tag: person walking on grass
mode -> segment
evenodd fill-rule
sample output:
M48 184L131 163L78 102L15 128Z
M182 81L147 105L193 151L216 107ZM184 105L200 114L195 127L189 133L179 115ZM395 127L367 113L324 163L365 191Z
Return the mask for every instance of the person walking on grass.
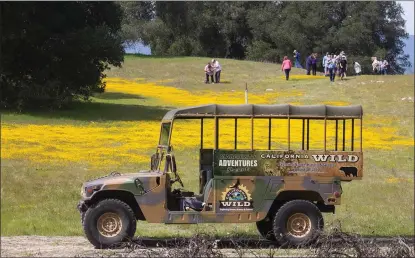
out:
M357 62L353 62L354 67L356 75L357 75L359 76L361 72L361 65Z
M307 58L306 61L306 69L307 73L305 74L310 75L310 73L312 65L312 59L313 57L311 53Z
M312 72L313 76L316 76L317 64L317 53L313 53L312 56L311 62Z
M329 75L328 74L328 66L327 61L329 54L327 51L326 54L323 58L322 63L322 64L324 71L325 76Z
M346 64L344 68L344 78L345 78L348 76L346 75L347 71L347 56L346 56L344 51L341 51L340 54L340 62L343 58L344 59L346 60Z
M328 68L330 77L330 81L333 82L335 81L336 69L336 60L333 55L333 57L330 58L328 62Z
M285 72L286 80L289 80L289 75L292 65L291 60L286 56L284 56L281 68L281 70Z
M342 56L340 61L339 64L339 74L342 81L345 75L347 62L347 61L345 56Z
M382 68L381 69L383 75L387 75L388 66L388 62L385 60L384 59L381 65Z
M212 68L211 63L208 63L205 67L204 69L206 77L205 84L209 83L209 77L211 78L211 82L214 83L213 76L213 66Z
M293 54L294 52L295 63L295 67L297 68L301 68L301 69L303 68L301 64L301 57L300 52L299 52L295 50L294 50Z
M214 70L215 74L214 73L215 83L220 83L221 67L221 66L218 61L219 60L212 59L212 66Z

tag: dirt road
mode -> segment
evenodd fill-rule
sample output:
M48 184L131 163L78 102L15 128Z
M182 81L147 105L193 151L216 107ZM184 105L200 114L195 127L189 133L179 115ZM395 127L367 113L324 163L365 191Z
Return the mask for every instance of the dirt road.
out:
M137 249L133 250L129 249L122 249L102 250L96 249L83 237L56 237L34 236L16 236L14 237L1 237L1 257L75 257L145 257L176 256L174 252L168 251L164 248L155 248ZM228 257L240 257L240 255L251 257L255 253L257 257L269 257L269 252L275 252L274 257L300 256L304 255L306 250L283 250L275 249L275 251L263 249L246 249L242 250L228 249L217 249L217 251Z

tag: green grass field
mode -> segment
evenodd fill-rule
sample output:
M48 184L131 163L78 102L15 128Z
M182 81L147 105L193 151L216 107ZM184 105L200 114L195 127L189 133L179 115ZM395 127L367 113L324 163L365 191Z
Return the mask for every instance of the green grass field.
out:
M302 70L292 69L293 80L285 81L279 65L245 61L221 60L223 84L204 84L203 66L211 59L205 58L161 58L126 56L123 68L108 71L108 79L118 78L137 83L132 87L108 83L106 93L96 95L91 102L77 103L72 109L52 112L36 111L19 114L3 110L1 118L1 235L83 235L80 219L76 207L82 182L115 170L126 173L148 168L150 156L155 150L160 120L168 109L190 103L218 102L225 103L243 103L243 91L247 82L252 102L304 104L362 104L364 112L364 180L343 184L342 205L338 206L335 215L327 214L325 218L328 225L340 221L345 231L369 235L385 236L414 234L414 107L412 102L405 98L414 96L413 75L397 76L348 76L347 80L330 83L328 78L307 78ZM139 222L136 235L153 237L178 236L188 236L200 231L222 236L236 234L257 235L255 224L197 225L172 226ZM200 130L189 125L186 130L174 132L178 168L187 189L196 191L198 187L198 146L180 140L180 136L189 137L188 131L194 130L196 137Z

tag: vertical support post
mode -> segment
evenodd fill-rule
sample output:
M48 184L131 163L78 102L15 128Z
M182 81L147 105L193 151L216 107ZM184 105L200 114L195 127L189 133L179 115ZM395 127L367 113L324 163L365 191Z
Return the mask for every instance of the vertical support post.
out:
M352 125L351 140L351 151L354 151L354 119L352 119Z
M327 126L327 119L325 116L324 121L324 150L326 153L326 140Z
M235 133L234 146L235 151L237 148L237 118L235 118Z
M346 122L345 124L345 119L343 119L343 138L342 136L343 140L343 145L342 150L345 151L345 126Z
M290 118L288 115L288 131L287 129L288 133L288 150L290 150Z
M203 149L203 123L204 119L202 117L201 120L201 144L200 142L201 147L199 148Z
M269 118L269 130L268 134L269 132L268 139L269 137L268 146L268 150L271 150L271 118Z
M247 84L246 82L245 93L245 104L248 104L248 89Z
M360 118L360 152L362 152L362 145L363 139L362 140L363 133L362 135L363 120L362 115Z
M309 119L307 119L307 150L309 150Z
M170 131L169 130L168 144L170 147L171 143L171 139L173 131L174 122L174 118L171 122Z
M303 117L302 122L302 150L304 150L304 146L305 132L305 120Z
M254 120L252 115L251 120L251 150L254 150Z
M215 149L216 151L219 147L218 137L219 135L219 121L217 116L216 115L214 119L215 123L215 135L214 133L215 141Z
M338 149L338 121L336 118L335 122L336 121L335 137L335 151L339 150Z

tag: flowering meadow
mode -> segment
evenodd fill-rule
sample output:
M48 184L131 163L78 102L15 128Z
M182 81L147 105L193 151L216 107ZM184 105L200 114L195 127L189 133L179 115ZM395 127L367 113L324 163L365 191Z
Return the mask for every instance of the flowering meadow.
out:
M75 208L82 182L115 170L126 173L148 168L151 154L155 151L160 129L160 121L165 112L172 108L216 103L221 104L244 104L244 82L249 82L249 103L256 104L290 103L295 105L312 104L344 105L361 104L364 112L363 127L364 180L343 185L344 193L342 203L337 209L335 215L326 215L328 223L340 220L345 230L368 234L384 235L413 234L414 209L413 204L413 149L414 145L413 126L413 103L402 101L400 97L413 96L413 82L410 76L362 76L330 84L326 77L301 75L299 70L293 69L292 81L287 82L274 65L241 61L224 61L223 84L203 84L200 79L200 71L195 69L200 59L182 58L166 60L128 57L123 68L110 71L106 80L106 92L95 96L90 103L81 103L71 111L31 112L21 114L6 112L2 115L1 132L1 147L2 175L1 189L2 235L36 234L41 235L82 235L82 228ZM174 123L172 141L178 162L178 168L187 189L196 191L198 187L198 150L200 142L200 120L181 121ZM215 227L205 225L179 226L150 225L140 222L136 233L140 235L155 236L189 235L196 230L211 230L212 234L256 234L254 225L235 224ZM272 120L272 148L287 149L287 121ZM220 147L233 149L234 121L225 119L220 122ZM268 142L268 120L254 122L254 147L266 149ZM322 121L310 121L310 149L322 149L324 133ZM238 148L249 148L251 141L251 120L241 120L238 124ZM301 120L291 120L291 149L301 149ZM204 147L213 147L213 121L206 120L204 132ZM327 148L334 149L334 121L328 121ZM176 75L172 70L172 63L179 66L185 64L188 70ZM351 125L346 123L346 150L350 149ZM355 146L360 146L359 132L360 124L355 122ZM240 76L251 73L255 76Z

